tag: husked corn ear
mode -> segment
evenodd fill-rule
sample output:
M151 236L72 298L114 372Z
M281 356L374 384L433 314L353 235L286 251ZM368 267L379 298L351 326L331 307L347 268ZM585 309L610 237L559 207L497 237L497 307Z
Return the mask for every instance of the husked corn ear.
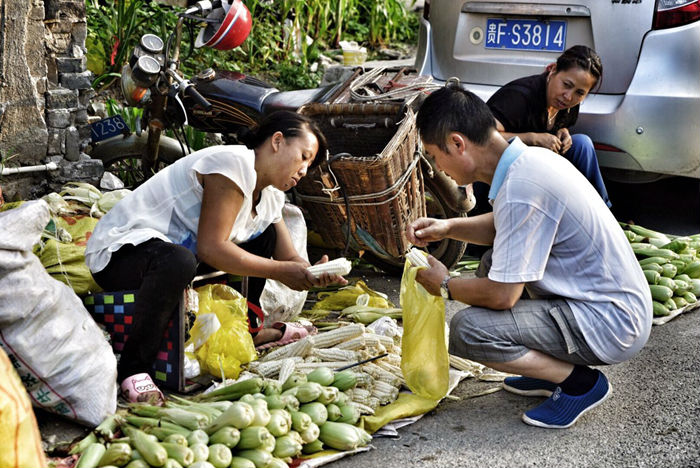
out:
M362 368L362 370L371 376L377 381L385 382L390 385L398 388L401 384L401 380L397 376L373 363L366 363Z
M336 348L340 349L349 350L359 350L363 348L368 345L368 344L365 338L366 334L364 334L343 342L336 345Z
M283 358L299 356L304 357L310 352L314 345L314 337L308 336L291 344L285 345L272 351L260 358L260 361L264 362L278 360Z
M411 248L409 252L406 255L406 260L410 262L412 266L429 267L429 264L427 260L425 252L415 248Z
M358 372L355 372L357 384L359 386L365 387L369 389L373 385L374 381L373 377L367 373L362 371Z
M461 371L469 373L473 376L481 373L485 366L479 363L450 354L449 357L449 365L452 367Z
M363 334L365 327L361 324L354 324L343 326L331 331L320 333L314 336L314 344L316 348L329 348L350 339Z
M357 403L365 404L369 404L369 399L371 395L370 391L362 388L356 387L352 389L346 390L346 393L350 396L351 400Z
M385 357L381 359L393 366L400 368L401 364L401 361L400 348L398 348L398 353L396 349L392 350L386 349L390 353Z
M317 277L324 273L343 275L349 274L352 268L351 262L345 258L341 257L321 264L313 265L308 267L307 270Z
M382 381L376 380L373 387L372 393L376 395L377 394L387 394L398 393L398 388L388 383Z
M307 374L311 372L311 371L320 367L328 367L332 369L343 367L347 366L355 362L341 361L333 361L331 362L327 361L325 362L301 362L296 365L296 369L299 371Z
M357 402L353 402L353 404L357 407L361 414L366 414L373 415L375 412L374 408L366 404L361 403Z
M370 396L368 399L368 406L374 410L380 406L381 406L381 402L380 402L379 398L378 398L374 396Z
M394 346L394 342L393 338L390 337L385 335L377 334L372 335L376 338L380 345L384 346L387 350L390 348Z
M280 360L266 361L268 362L255 361L250 364L250 369L266 378L273 377L278 375L280 371L284 361L284 359L278 359ZM303 357L298 357L287 358L292 360L296 363L303 362Z
M350 350L344 350L336 348L318 349L316 348L312 350L312 356L318 358L322 361L339 361L358 362L358 353L354 351Z
M279 373L278 380L282 385L290 377L296 368L297 363L294 359L290 358L282 359L282 364Z

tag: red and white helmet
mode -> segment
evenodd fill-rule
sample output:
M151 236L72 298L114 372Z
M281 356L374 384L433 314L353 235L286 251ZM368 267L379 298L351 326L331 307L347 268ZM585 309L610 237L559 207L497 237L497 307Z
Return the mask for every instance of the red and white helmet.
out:
M195 47L199 48L205 46L211 47L218 50L231 50L241 45L249 35L252 24L251 14L245 5L241 0L234 0L229 4L226 0L222 0L222 7L213 10L206 18L215 22L208 23L206 27L201 28L195 42Z

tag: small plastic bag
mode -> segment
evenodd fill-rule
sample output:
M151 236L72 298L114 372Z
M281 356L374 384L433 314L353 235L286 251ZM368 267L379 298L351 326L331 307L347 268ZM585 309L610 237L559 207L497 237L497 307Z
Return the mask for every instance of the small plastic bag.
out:
M405 265L400 288L400 301L403 312L403 331L401 368L408 387L415 394L430 400L440 400L447 394L449 383L449 360L445 337L445 307L443 298L429 293L414 278L421 267L414 267L407 261Z
M199 309L197 313L197 320L207 314L215 314L220 324L220 328L210 335L196 351L196 356L199 361L203 371L218 377L222 375L226 378L236 379L241 371L241 365L255 360L257 356L252 337L248 329L247 312L247 301L243 296L230 286L219 284L209 284L196 289L199 295ZM186 346L195 341L202 334L195 334L187 341Z

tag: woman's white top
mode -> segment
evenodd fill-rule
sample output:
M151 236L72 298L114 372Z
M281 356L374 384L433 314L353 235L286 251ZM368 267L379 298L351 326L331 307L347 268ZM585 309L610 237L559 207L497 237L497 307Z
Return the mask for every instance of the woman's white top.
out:
M137 245L154 238L184 246L197 254L197 234L203 194L203 188L197 178L198 174L220 174L228 178L240 188L244 196L243 203L233 225L229 238L232 242L239 244L257 237L271 224L280 221L285 199L283 192L271 186L264 188L261 192L260 200L253 215L253 191L256 185L257 175L254 168L255 158L254 152L244 146L229 145L208 147L185 157L160 171L113 207L97 224L87 244L85 255L87 265L94 274L107 266L113 253L126 244Z

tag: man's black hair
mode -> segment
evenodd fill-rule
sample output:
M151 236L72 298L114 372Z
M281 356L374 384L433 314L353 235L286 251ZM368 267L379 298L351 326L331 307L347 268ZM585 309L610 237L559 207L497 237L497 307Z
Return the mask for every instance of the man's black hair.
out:
M449 133L454 132L462 133L472 142L478 145L482 145L486 143L491 132L496 126L496 122L486 103L473 93L463 89L456 82L448 82L446 86L434 92L425 99L417 114L417 127L424 143L437 145L442 151L447 151L446 143Z

